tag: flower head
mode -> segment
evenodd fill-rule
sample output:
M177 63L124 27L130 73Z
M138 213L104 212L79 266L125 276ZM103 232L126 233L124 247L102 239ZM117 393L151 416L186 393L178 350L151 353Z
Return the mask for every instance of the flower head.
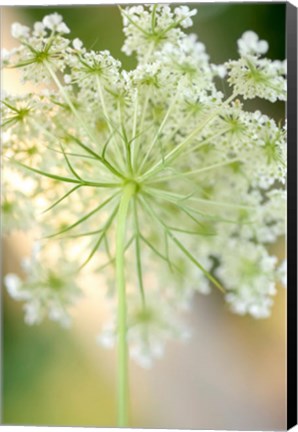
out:
M25 80L43 84L43 89L21 98L6 96L3 100L4 151L21 180L21 185L32 179L31 189L16 192L14 180L7 188L4 215L19 215L13 227L26 228L20 222L38 220L38 236L44 237L43 248L25 267L26 278L23 282L14 274L7 275L6 284L11 296L24 302L26 322L38 323L45 317L69 324L68 309L80 295L75 276L84 269L107 275L109 297L117 298L118 317L103 330L100 341L111 346L117 338L130 344L132 356L146 366L162 354L165 342L175 337L184 338L186 334L176 314L190 306L195 292L208 293L213 287L220 289L233 312L262 318L270 315L276 283L282 276L282 267L275 256L269 254L266 246L284 234L284 214L286 167L286 128L258 110L254 112L246 108L246 99L258 97L273 102L286 99L285 63L264 58L269 45L249 30L238 41L239 59L216 65L212 64L204 44L195 35L186 35L183 30L189 27L196 12L183 5L172 8L167 5L137 5L122 10L125 39L123 52L137 55L137 67L127 72L109 51L88 50L77 37L72 41L67 38L69 30L59 13L48 15L31 29L20 24L13 25L13 33L21 45L5 56L4 66L20 68ZM233 90L227 98L218 87L216 77L226 78ZM48 251L55 239L61 250L54 254L59 262L51 262Z
M69 326L70 320L68 309L80 296L80 290L78 286L74 281L74 276L76 272L76 264L66 261L63 262L63 256L56 256L56 261L50 264L47 259L47 266L42 265L40 261L41 260L40 253L36 251L31 257L23 261L23 268L26 274L26 278L23 282L16 274L10 273L5 276L5 283L9 293L14 299L24 301L25 318L25 322L31 325L40 323L46 315L52 320L60 322L62 326ZM60 268L63 268L62 272L58 270L57 263Z

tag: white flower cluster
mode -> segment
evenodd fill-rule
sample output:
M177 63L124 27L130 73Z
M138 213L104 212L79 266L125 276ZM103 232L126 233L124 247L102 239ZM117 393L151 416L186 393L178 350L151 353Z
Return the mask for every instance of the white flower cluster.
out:
M225 251L221 258L221 264L216 273L219 278L223 281L224 285L229 291L226 297L227 301L231 304L233 310L242 315L249 313L256 318L264 318L270 315L273 302L272 297L276 292L275 285L275 273L276 257L269 255L265 248L261 245L257 245L250 242L246 242L232 239L224 245ZM237 260L235 260L235 251L237 251Z
M49 258L46 265L41 263L45 258L44 254L40 252L39 246L35 245L33 252L32 257L23 260L22 265L23 269L26 274L26 280L24 281L16 274L10 273L5 276L5 283L8 291L12 298L20 301L24 301L25 321L28 325L38 324L43 320L46 315L52 320L60 322L62 326L68 327L71 321L68 310L82 293L74 280L77 268L77 264L66 260L61 253L55 257L55 261L49 264Z
M37 222L40 237L45 237L42 264L39 254L25 270L27 278L23 281L13 274L5 278L10 295L25 302L26 322L37 323L46 315L65 324L69 322L67 307L77 299L78 289L73 279L78 271L87 268L95 274L106 274L109 287L107 294L116 300L116 281L120 266L125 262L127 317L127 336L133 356L146 366L162 353L164 343L175 336L185 338L179 315L189 307L196 292L207 294L214 286L223 291L232 311L258 318L267 317L271 311L276 282L284 278L283 264L268 253L267 246L285 233L286 128L262 112L246 110L246 99L258 97L273 101L286 99L284 62L262 58L269 46L251 31L244 33L238 44L240 58L220 65L212 65L204 45L193 35L186 35L182 29L189 27L196 12L186 6L142 5L122 9L125 39L123 49L126 54L136 53L138 62L135 70L125 71L109 51L88 51L80 39L69 40L67 26L59 14L48 15L32 29L16 23L11 30L21 45L5 55L4 67L18 67L24 79L44 84L43 88L22 98L5 96L2 102L3 151L11 167L4 172L5 192L2 209L7 230L31 228ZM111 345L117 337L119 323L115 321L105 329L99 340L106 345ZM50 260L47 251L56 239L64 253L58 266ZM217 89L215 76L226 77L233 93L227 98ZM129 191L132 195L127 206L126 221L120 220L123 215L123 202ZM119 223L125 233L119 259Z
M162 357L164 353L166 343L175 340L187 341L190 337L190 332L180 320L171 302L166 303L164 302L160 306L159 294L156 292L150 294L150 301L145 310L136 299L134 296L128 297L128 303L129 307L128 314L128 326L127 337L130 349L131 357L141 366L147 369L151 368L155 359ZM116 319L111 322L106 323L102 331L98 337L98 343L104 347L110 348L114 346L116 342L117 336Z
M30 81L35 83L39 83L43 81L48 81L49 75L48 71L44 66L48 63L56 70L62 70L66 66L61 57L61 53L66 50L70 41L63 36L69 33L70 31L59 14L55 13L44 17L43 22L36 22L32 31L29 27L17 23L13 23L11 32L13 37L19 40L21 44L18 48L12 50L10 55L6 55L3 61L4 66L9 67L18 67L22 68L24 81Z
M235 61L229 61L226 65L230 72L228 81L234 87L234 91L246 99L251 99L257 97L267 99L272 102L279 100L286 101L286 82L284 77L286 73L285 69L286 65L285 61L274 61L264 58L260 58L260 55L265 54L269 47L268 43L263 40L259 40L257 35L253 31L248 31L243 34L241 39L238 40L238 47L241 58Z
M152 5L147 8L141 5L133 6L122 11L123 15L124 32L126 37L123 50L127 55L131 55L135 51L140 58L144 56L149 57L155 50L160 48L169 42L175 45L184 35L179 26L186 28L192 26L192 21L191 17L196 14L196 10L189 10L188 6L178 6L173 10L167 5Z
M75 50L74 55L70 60L71 68L71 75L65 75L64 79L66 84L77 83L82 88L87 89L89 88L94 91L98 85L97 80L99 79L101 83L110 85L117 81L119 75L118 71L121 65L121 63L113 58L108 51L104 51L96 53L95 51L86 52L77 39L73 44Z

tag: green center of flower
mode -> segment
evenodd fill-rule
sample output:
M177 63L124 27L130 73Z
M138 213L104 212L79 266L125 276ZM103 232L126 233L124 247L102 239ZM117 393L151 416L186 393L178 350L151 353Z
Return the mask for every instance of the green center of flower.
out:
M135 195L140 191L141 187L141 183L137 180L133 178L128 178L124 181L123 186L124 188L128 186L128 185L132 185L132 186L134 189L134 195Z
M55 273L51 272L50 271L48 278L48 283L51 288L56 291L60 291L63 288L64 284L63 279L59 278Z
M37 63L42 63L46 60L48 59L49 55L47 51L40 51L42 52L37 52L35 56L35 59Z
M247 259L243 261L242 272L244 278L247 279L253 278L258 274L260 273L259 265L258 262L252 261Z
M18 112L19 119L21 120L28 115L29 111L29 109L27 108L22 108L24 109L20 109Z
M148 323L152 321L154 317L154 311L150 310L152 309L145 308L137 312L136 317L136 321L139 323Z
M275 161L279 160L280 157L276 143L271 141L267 141L264 148L267 156L267 163L269 164Z
M12 212L13 208L13 203L9 201L8 202L7 200L2 203L2 209L3 213L4 213L8 214Z
M29 148L28 147L27 152L28 156L34 156L34 155L38 154L38 148L35 146L33 146Z

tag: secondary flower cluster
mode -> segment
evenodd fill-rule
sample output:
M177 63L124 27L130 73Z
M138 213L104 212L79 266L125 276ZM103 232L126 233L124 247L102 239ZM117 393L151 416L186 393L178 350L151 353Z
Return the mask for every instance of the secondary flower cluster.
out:
M108 51L87 50L79 39L68 40L69 29L58 13L48 15L32 29L17 23L12 26L12 33L21 45L2 56L4 68L19 68L23 80L39 84L34 95L5 97L2 102L2 127L5 187L2 208L5 230L33 228L40 245L24 268L26 278L9 273L5 280L10 296L24 302L26 323L39 323L45 315L69 325L68 309L77 301L80 292L76 280L79 272L105 273L107 280L107 294L117 301L115 290L116 233L122 198L130 186L133 191L127 214L124 251L126 275L127 333L132 355L147 367L153 357L160 357L165 340L188 335L177 314L189 306L195 293L208 293L213 286L222 290L233 312L260 318L270 316L276 282L284 278L285 266L268 253L267 246L285 233L286 128L261 112L245 110L245 100L258 96L273 102L286 99L285 63L262 58L269 45L250 30L237 41L240 58L221 65L212 64L203 44L193 35L184 33L183 28L190 27L196 11L184 6L151 5L130 7L122 10L125 39L123 50L127 55L136 54L138 64L134 70L126 71ZM116 322L107 325L99 339L105 345L112 345L117 333ZM216 77L226 78L231 87L231 94L227 97L216 88Z

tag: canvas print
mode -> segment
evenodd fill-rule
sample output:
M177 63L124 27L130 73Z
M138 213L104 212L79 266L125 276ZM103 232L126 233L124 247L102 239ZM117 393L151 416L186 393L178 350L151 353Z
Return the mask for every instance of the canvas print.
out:
M262 3L248 4L211 3L74 6L2 7L2 69L1 128L2 150L3 312L2 424L31 425L203 429L278 430L286 427L286 321L286 260L284 248L286 209L286 116L285 3Z

